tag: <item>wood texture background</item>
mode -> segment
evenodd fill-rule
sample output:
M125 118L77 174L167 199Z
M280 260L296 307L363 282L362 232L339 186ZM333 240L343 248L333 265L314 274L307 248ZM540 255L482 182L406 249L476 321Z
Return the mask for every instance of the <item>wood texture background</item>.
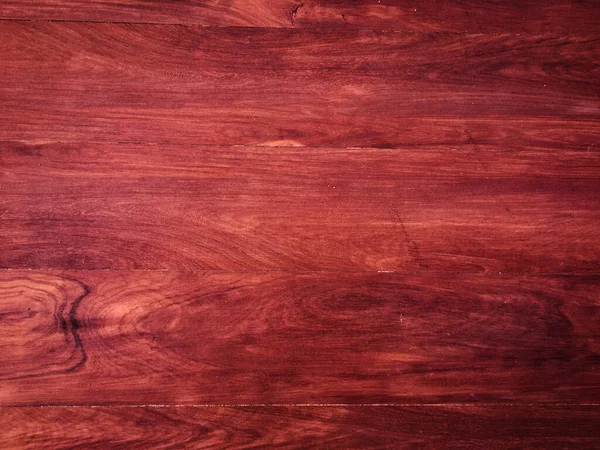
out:
M596 1L348 0L115 1L11 0L0 3L0 447L19 449L92 448L599 448L600 440L600 8Z

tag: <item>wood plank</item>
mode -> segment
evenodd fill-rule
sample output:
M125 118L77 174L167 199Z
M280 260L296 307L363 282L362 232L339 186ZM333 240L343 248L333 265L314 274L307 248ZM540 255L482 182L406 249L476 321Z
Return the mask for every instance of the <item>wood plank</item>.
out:
M282 448L296 449L317 448L337 449L362 448L377 449L422 448L498 448L595 449L600 439L600 409L593 405L544 405L428 406L396 407L187 407L169 408L145 407L105 408L0 408L0 434L6 447L13 449L51 449L84 448L140 449L203 448L211 449Z
M223 2L216 0L163 0L159 2L146 0L3 0L0 4L0 18L11 19L170 23L182 23L212 26L277 27L324 28L360 28L408 31L440 31L482 33L549 33L556 34L597 32L600 23L597 12L597 3L593 0L531 0L527 2L511 0L507 1L447 0L422 0L416 3L406 0L242 0L234 0Z
M0 268L235 270L351 270L543 273L597 273L600 269L600 152L498 152L475 145L452 151L438 148L394 150L348 150L293 148L212 147L122 144L55 144L1 143Z
M0 100L3 110L0 120L0 140L31 140L141 142L372 147L491 145L499 149L551 149L586 150L598 145L600 106L599 96L600 48L598 38L504 35L493 36L334 30L255 29L74 23L1 22L0 33Z
M539 277L441 274L407 275L384 273L322 273L300 274L276 273L220 273L113 271L46 272L13 270L0 272L0 301L3 325L0 329L0 405L253 404L391 403L600 402L599 276L553 276Z

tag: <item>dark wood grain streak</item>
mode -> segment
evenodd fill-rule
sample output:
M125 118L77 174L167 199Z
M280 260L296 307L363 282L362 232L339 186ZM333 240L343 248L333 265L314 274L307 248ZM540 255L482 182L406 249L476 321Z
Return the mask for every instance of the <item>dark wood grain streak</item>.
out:
M67 272L3 271L0 275L0 345L1 405L220 404L359 403L600 402L599 276L531 277L447 274L405 275L384 273L374 274L201 273L92 271Z
M188 407L166 408L147 407L131 408L0 408L0 428L4 446L13 449L149 449L195 448L226 449L284 448L289 449L323 448L332 449L467 448L472 449L491 448L594 449L600 440L600 413L598 406L560 405L543 405L427 406L399 407Z
M137 142L374 147L489 145L499 149L536 149L585 150L599 143L600 121L599 83L600 49L597 37L564 37L460 35L338 30L252 29L110 24L1 22L0 31L0 104L0 140L35 140Z
M203 1L193 0L163 0L159 2L146 0L67 0L3 0L0 4L0 18L15 19L128 22L180 23L223 26L332 28L362 28L407 31L439 31L483 33L549 33L556 34L597 32L600 22L597 11L597 3L593 0L535 0L531 1L423 0L417 2L406 0L234 0L225 2L216 0Z
M355 150L148 145L0 143L0 200L0 268L237 270L354 270L544 273L577 272L597 273L600 269L600 153L596 152L500 152L474 145L451 151L434 147L410 150Z

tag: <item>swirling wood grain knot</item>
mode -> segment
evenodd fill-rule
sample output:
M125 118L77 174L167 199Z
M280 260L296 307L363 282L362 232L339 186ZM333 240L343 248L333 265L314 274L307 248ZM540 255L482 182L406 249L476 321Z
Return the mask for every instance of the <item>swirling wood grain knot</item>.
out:
M77 309L82 300L90 293L87 286L77 281L54 275L32 275L28 276L3 277L0 281L0 339L2 350L0 354L0 380L18 379L44 376L53 373L64 373L76 370L85 364L87 357L78 332L79 324L77 317Z

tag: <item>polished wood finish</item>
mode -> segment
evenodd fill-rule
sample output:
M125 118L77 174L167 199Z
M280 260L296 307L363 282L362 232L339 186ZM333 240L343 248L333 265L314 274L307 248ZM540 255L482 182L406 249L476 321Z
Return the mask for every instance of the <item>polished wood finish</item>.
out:
M0 447L13 449L292 448L544 448L600 449L600 14L596 0L422 0L7 0L0 2Z
M512 402L569 402L600 403L599 383L600 339L598 332L600 276L539 277L442 274L411 275L383 273L264 274L121 271L40 272L11 270L0 274L0 289L3 351L0 357L0 405L149 404L443 403Z
M594 0L530 0L526 2L515 0L422 0L417 2L406 0L233 0L226 1L210 0L36 0L3 0L0 4L0 19L60 20L81 21L196 24L208 26L223 26L305 28L360 28L408 31L475 33L550 33L558 35L568 33L593 33L598 31L597 4Z
M0 117L0 140L34 140L186 143L209 144L401 148L439 145L448 148L465 145L480 147L487 145L499 150L552 149L586 151L599 145L600 111L597 80L589 75L600 71L600 46L596 37L437 34L342 30L233 29L152 25L19 22L4 22L0 28L0 99L4 113Z
M465 448L472 449L491 448L514 449L533 448L596 449L600 434L598 423L600 413L597 406L541 405L494 405L472 406L466 405L434 406L358 407L354 406L218 407L35 408L0 408L0 429L4 430L3 446L35 450L76 448L97 449L166 449L179 448L220 449L279 448L294 449L321 448L345 450L351 448L387 449L422 448Z
M479 147L406 149L391 151L241 147L221 147L115 144L30 144L1 142L3 195L0 199L0 244L0 266L7 268L232 270L387 270L407 272L451 271L521 273L598 272L600 259L600 153L596 152L501 152Z

